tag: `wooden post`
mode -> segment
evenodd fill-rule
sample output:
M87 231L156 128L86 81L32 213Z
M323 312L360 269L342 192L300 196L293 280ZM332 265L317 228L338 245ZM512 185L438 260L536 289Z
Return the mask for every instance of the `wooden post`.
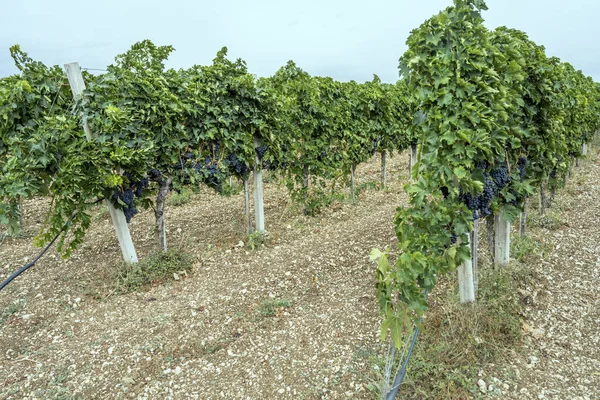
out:
M129 231L125 216L122 210L114 207L110 201L104 200L109 211L120 246L124 260L131 263L137 263L138 260L134 245ZM75 100L79 99L85 89L85 83L82 76L81 69L78 63L70 63L64 65L72 92ZM93 137L90 127L85 117L82 117L82 125L88 141L91 141Z
M543 182L540 186L539 205L539 212L541 216L545 215L545 210L547 203L545 192L545 185Z
M504 211L503 210L495 216L495 264L499 266L505 266L508 264L510 256L510 223L506 220Z
M474 221L473 230L471 234L471 254L473 277L474 293L476 294L478 290L478 250L479 230L480 220L478 219Z
M19 223L19 232L17 233L20 233L24 231L23 213L22 204L22 197L20 196L19 195L17 207L18 211Z
M249 180L247 176L243 181L244 185L244 204L245 218L244 218L246 226L246 233L251 235L252 231L249 204Z
M167 244L166 225L164 209L165 208L166 198L169 192L169 188L172 182L172 178L168 177L165 181L163 177L161 177L158 183L159 187L156 200L155 219L158 236L159 246L162 251L167 251Z
M355 167L353 164L351 167L350 175L351 174L350 179L351 177L351 198L354 199L355 199Z
M527 211L528 199L526 196L524 199L523 210L520 214L520 236L524 236L526 235L526 231Z
M386 183L386 152L384 151L382 152L381 153L381 185L382 189L385 189Z
M409 181L413 182L412 175L412 171L417 161L417 146L418 145L414 144L410 146L409 165Z
M490 256L491 262L493 265L495 262L495 231L494 224L495 216L492 214L486 217L486 226L487 236L488 248Z
M304 205L305 209L304 211L307 215L308 211L308 203L309 181L309 166L305 165L303 169L303 193Z
M255 217L255 227L256 231L261 232L265 232L264 214L263 191L262 168L262 163L257 154L255 159L254 182L254 195ZM255 148L262 146L261 140L255 137L254 142Z
M475 301L475 293L473 275L472 260L470 259L463 262L458 268L459 291L460 299L460 303L467 303ZM471 245L470 233L468 236L469 246Z

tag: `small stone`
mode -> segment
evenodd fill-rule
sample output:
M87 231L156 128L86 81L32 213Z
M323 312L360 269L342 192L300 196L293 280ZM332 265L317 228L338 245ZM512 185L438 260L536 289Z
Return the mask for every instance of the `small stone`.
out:
M28 320L34 315L32 314L24 314L22 317L23 320Z
M124 376L123 381L125 384L133 385L135 382L135 380L133 378L129 377L125 377Z
M179 375L182 371L181 367L177 366L175 369L175 374Z
M176 273L173 273L173 279L177 281L180 280L180 276Z
M487 393L487 386L485 381L481 379L479 380L478 380L477 384L479 388L479 389L483 394Z

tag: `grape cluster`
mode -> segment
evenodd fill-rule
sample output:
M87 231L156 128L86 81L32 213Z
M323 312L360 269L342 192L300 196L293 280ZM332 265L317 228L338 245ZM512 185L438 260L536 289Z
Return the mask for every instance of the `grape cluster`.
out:
M150 178L150 179L154 180L158 180L160 178L161 174L159 170L157 169L151 169L148 174Z
M481 217L484 218L492 214L491 208L491 204L497 192L497 188L494 182L489 175L484 173L484 186L483 193L480 195L481 197L480 203Z
M441 191L444 199L447 199L449 195L449 191L448 187L444 186L440 188Z
M194 170L202 177L202 181L206 184L213 187L220 193L222 192L222 185L224 181L225 176L220 170L217 162L209 157L205 157L204 163L195 163L193 166Z
M484 182L483 193L474 196L470 193L464 193L461 189L459 196L460 200L466 205L468 209L472 211L474 221L480 218L484 218L492 214L491 204L501 187L505 186L510 180L510 176L508 175L508 171L505 167L501 167L493 171L491 175L484 171L483 170ZM484 167L488 165L484 162L477 163L475 167Z
M378 147L381 141L381 138L376 138L375 140L374 138L372 145L372 149L371 154L374 155L376 154L377 150Z
M245 163L241 161L234 152L226 157L224 161L225 165L232 169L237 175L243 177L241 178L245 178L250 174L250 169Z
M268 147L264 145L258 147L257 148L256 146L255 151L259 160L262 161L266 152L268 151Z
M511 181L511 177L509 173L508 174L508 169L506 165L501 165L501 166L491 171L491 176L498 190L500 190L508 185Z
M142 197L143 193L143 192L149 185L149 181L148 177L145 177L135 183L134 188L135 186L135 191L134 193L136 197Z
M134 191L130 188L125 188L123 189L119 189L112 195L112 199L113 203L118 205L120 209L121 208L125 215L127 223L129 223L133 217L139 211L135 208L134 201ZM121 204L122 201L125 205Z
M144 177L139 180L135 180L130 172L124 172L122 176L126 178L126 184L119 188L112 194L111 199L115 206L123 211L125 215L127 223L129 223L133 217L138 211L135 206L134 200L137 198L142 197L145 189L149 186L149 177ZM158 170L153 169L149 173L160 176Z
M317 160L320 162L323 162L328 156L328 152L326 150L322 150L320 154L317 156Z
M526 174L527 160L528 159L524 157L520 157L517 164L519 170L519 174L521 181L523 180Z

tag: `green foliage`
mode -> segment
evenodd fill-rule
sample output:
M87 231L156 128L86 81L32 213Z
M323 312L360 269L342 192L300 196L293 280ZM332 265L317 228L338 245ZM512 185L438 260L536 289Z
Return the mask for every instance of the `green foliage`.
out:
M174 274L186 274L192 270L193 264L193 260L191 256L179 250L169 250L148 255L138 263L123 263L119 265L115 275L115 281L118 292L125 293L135 291L145 286L163 282L174 279Z
M290 301L284 298L281 299L269 299L264 301L259 304L258 310L259 314L264 317L268 317L275 316L280 309L288 308L292 305Z
M418 143L419 155L413 174L414 183L405 186L411 206L398 208L395 218L396 233L399 242L395 268L391 266L386 255L375 254L373 258L378 260L377 285L383 318L382 337L389 330L396 346L400 345L400 337L410 318L416 323L427 308L425 292L431 290L440 276L453 270L471 255L466 236L472 229L474 214L465 206L464 194L478 197L486 185L486 175L500 167L507 168L511 182L496 192L491 207L496 212L502 210L511 220L516 218L526 196L533 194L536 186L550 182L552 187L563 180L572 156L576 156L583 140L592 140L582 132L595 132L600 122L597 85L567 64L545 56L543 49L530 41L524 33L502 27L490 33L484 26L480 11L487 9L483 0L455 0L455 4L426 21L409 35L407 52L400 58L400 72L411 96L406 102L409 110L416 110L408 142ZM525 176L519 174L518 161L524 157L528 161Z
M158 46L147 39L135 44L126 52L117 56L105 73L95 76L84 73L87 88L81 97L73 100L65 74L59 67L48 67L31 59L16 46L10 49L20 74L0 80L0 223L15 227L19 217L18 202L36 196L50 196L53 202L35 244L47 244L73 215L73 222L59 240L58 248L66 257L79 246L90 223L90 205L100 198L109 199L117 209L128 206L113 195L135 187L147 177L159 184L171 179L175 187L196 187L203 182L225 196L232 192L225 179L232 175L245 180L255 168L280 169L295 200L304 203L307 212L313 214L338 197L326 190L327 182L346 176L352 167L368 159L376 151L402 149L406 144L406 130L411 118L405 101L406 85L383 84L377 77L368 83L337 82L330 78L311 77L291 62L271 78L257 80L249 73L244 60L229 61L226 48L221 49L211 64L175 71L164 66L174 47ZM159 185L151 185L135 195L135 208L148 208L153 204L152 194ZM89 124L91 135L90 141L81 129L81 118ZM257 147L265 145L267 153L257 162ZM305 171L312 187L303 186Z
M166 204L170 206L180 206L189 203L192 199L192 193L191 189L184 188L177 192L171 193L170 197L166 199Z
M537 227L552 230L556 230L563 226L563 224L558 213L551 211L542 215L538 213L533 213L528 216L528 225L532 227Z
M266 232L257 231L248 235L246 243L246 248L253 250L254 250L260 247L265 243L266 239Z
M545 245L537 241L530 236L518 236L511 240L511 247L510 251L511 257L520 262L526 262L531 260L536 257L544 257L548 253L550 249Z
M0 326L2 326L12 315L17 313L23 310L25 306L26 303L24 299L19 299L15 301L14 301L3 310L0 314Z
M266 82L277 100L277 131L287 133L281 136L281 156L280 165L285 167L286 184L294 200L303 204L307 214L314 214L335 197L335 193L327 194L327 181L335 181L349 174L351 168L367 160L379 151L403 150L407 145L407 130L412 120L405 101L406 87L401 84L395 85L383 84L376 75L372 81L361 84L354 82L336 82L330 78L312 77L291 61Z

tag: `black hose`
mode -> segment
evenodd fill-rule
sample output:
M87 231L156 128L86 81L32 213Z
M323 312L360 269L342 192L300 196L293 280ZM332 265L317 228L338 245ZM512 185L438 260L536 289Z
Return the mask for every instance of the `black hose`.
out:
M67 228L70 225L71 221L76 214L74 214L61 229L60 231L44 249L40 253L34 260L20 268L12 274L4 281L0 285L0 291L6 286L13 280L28 269L36 264L39 260L47 251L54 243L58 238Z
M418 327L415 327L415 329L411 343L402 367L397 374L394 380L393 386L386 396L386 400L394 400L397 394L405 376L407 368L408 362L412 354L417 338L419 331Z
M394 382L392 387L386 396L386 400L393 400L395 399L401 385L406 374L407 368L408 363L414 349L419 332L418 326L415 326L415 328L409 349L408 350L402 366L395 377ZM426 299L428 291L426 289L424 293ZM422 316L419 320L419 325L422 321Z
M60 236L64 231L68 228L72 221L79 212L80 211L76 211L67 221L63 226L59 232L52 240L40 253L34 260L20 268L12 274L4 281L0 285L0 291L17 277L31 267L35 265ZM85 203L89 205L93 205L105 200L102 198L92 203Z

